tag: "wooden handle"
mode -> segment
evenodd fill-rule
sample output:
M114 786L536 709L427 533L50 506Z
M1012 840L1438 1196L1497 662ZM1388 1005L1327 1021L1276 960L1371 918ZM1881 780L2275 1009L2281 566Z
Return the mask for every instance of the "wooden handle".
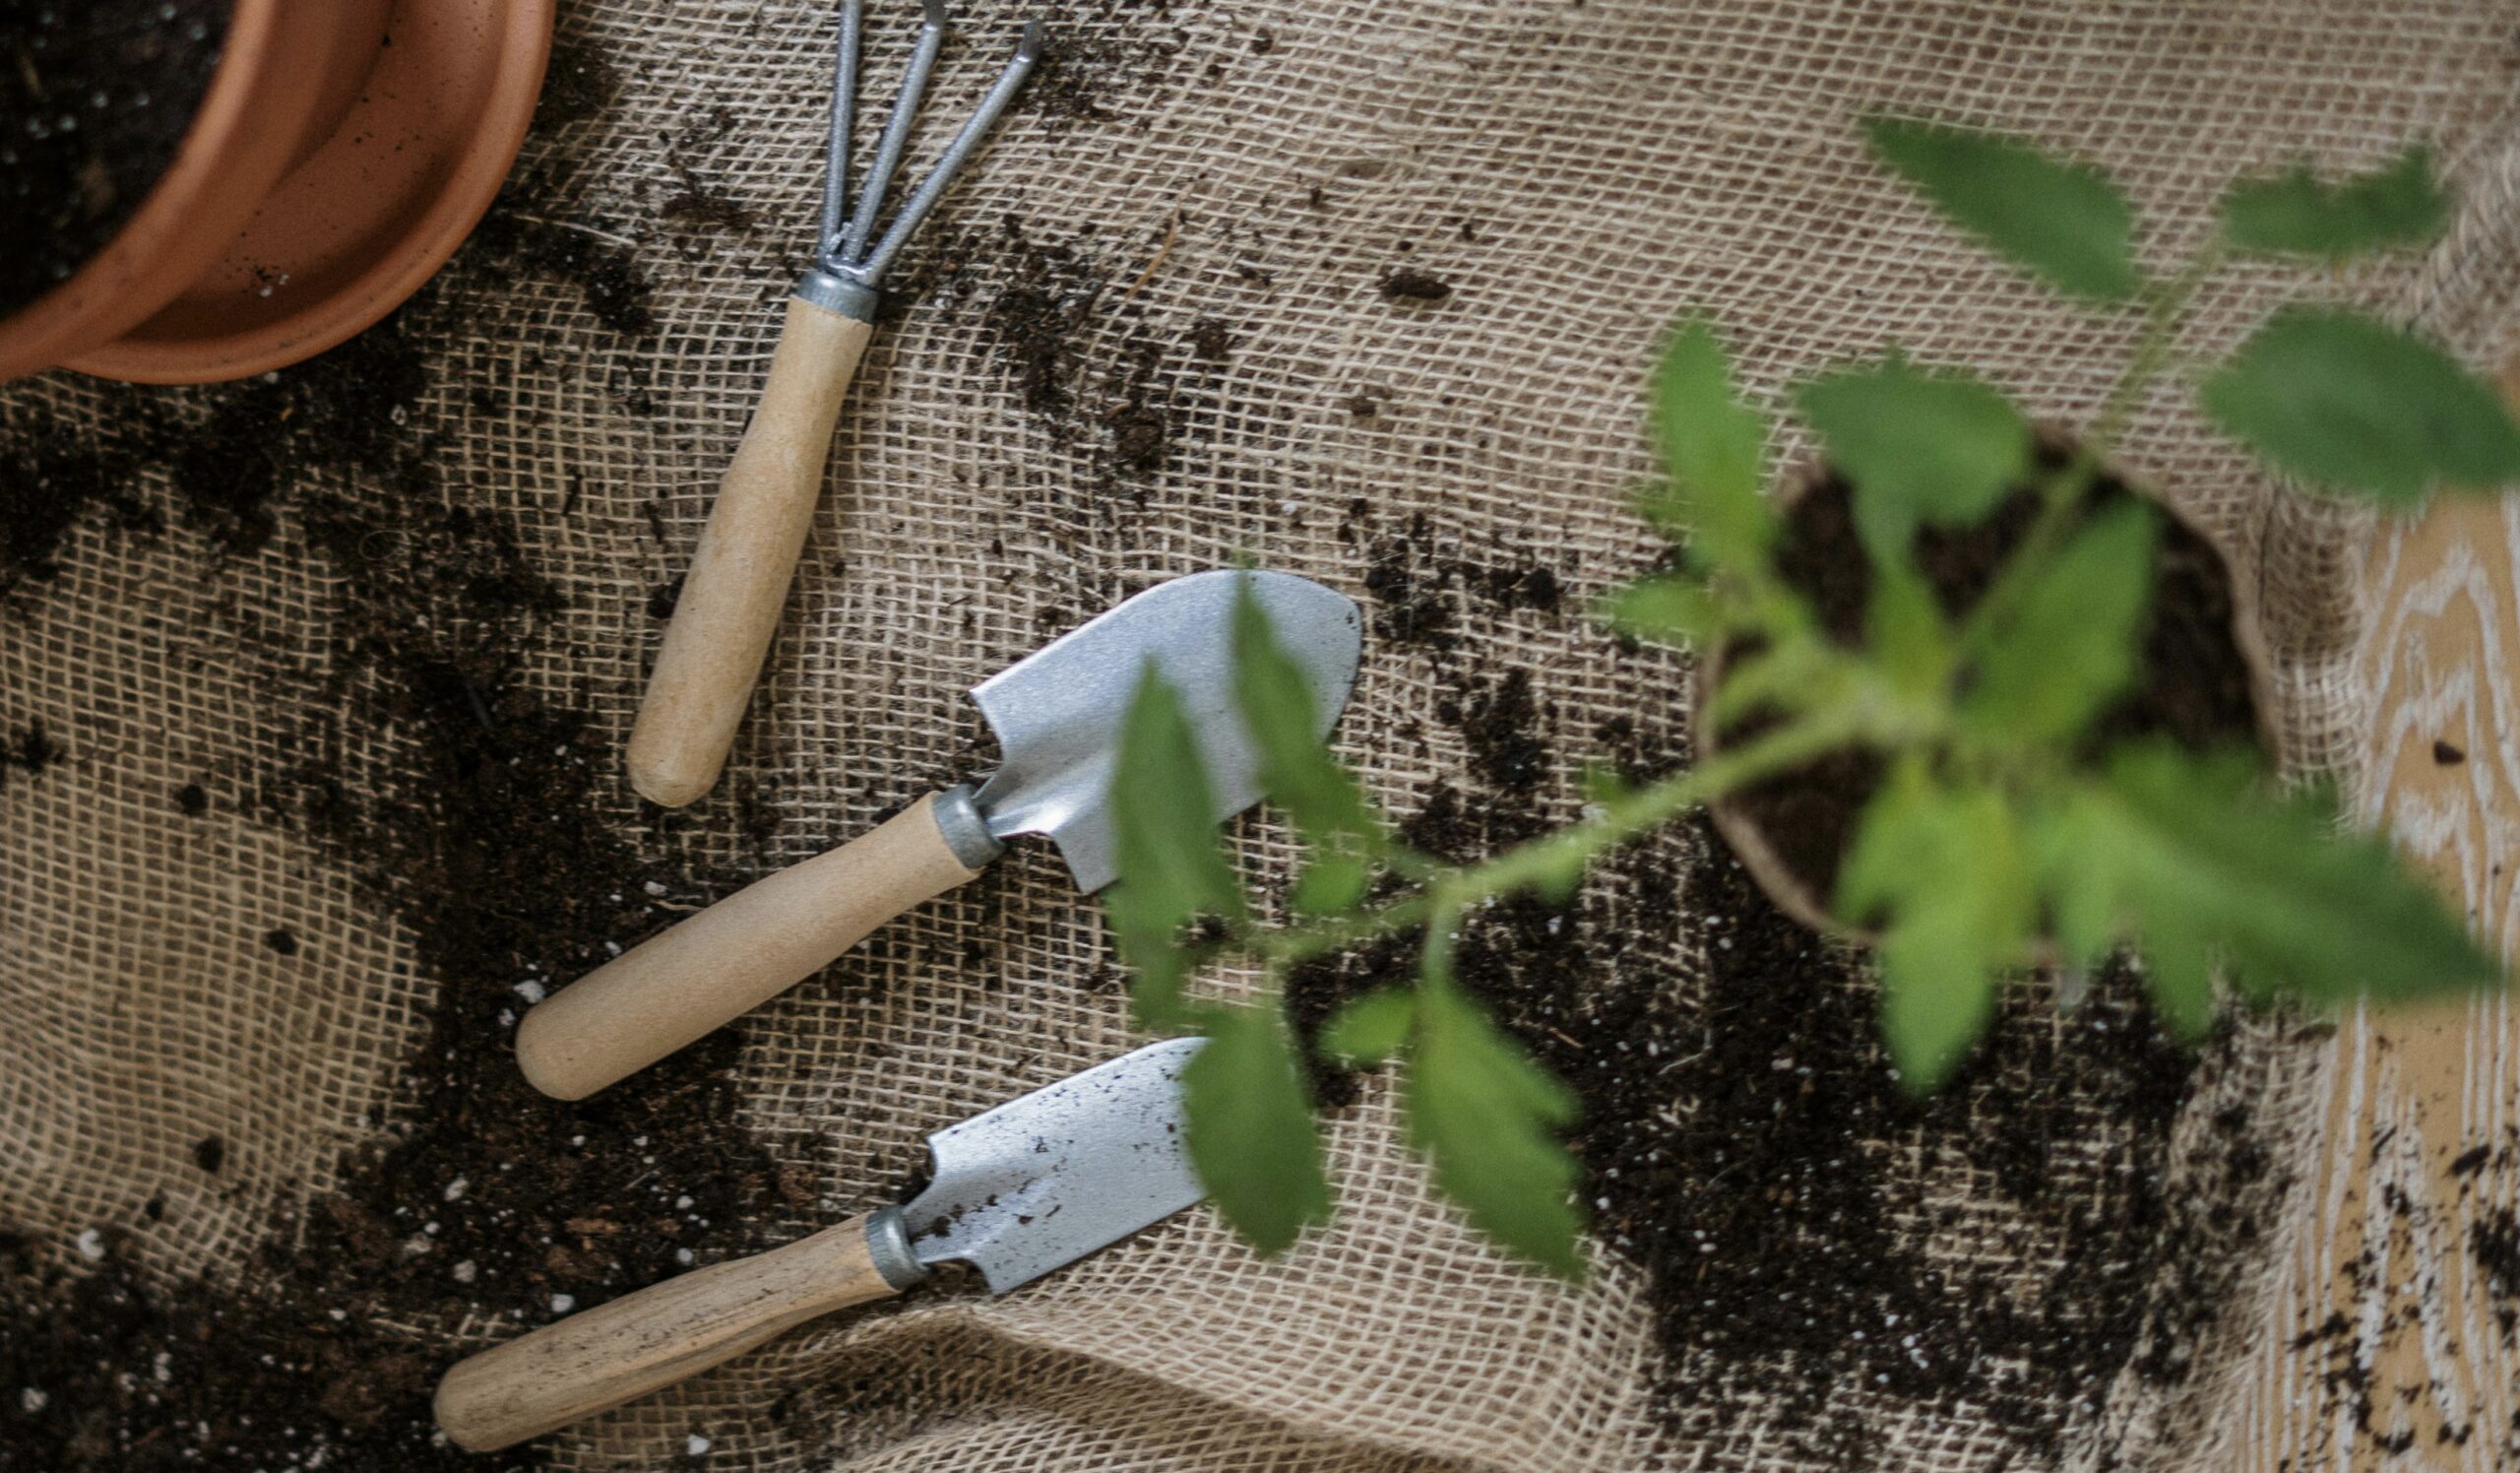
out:
M739 1016L822 968L878 926L976 875L948 843L937 816L937 803L955 796L933 795L842 848L773 874L649 939L530 1009L517 1035L517 1058L531 1084L561 1100L585 1097L665 1057Z
M689 1377L757 1346L801 1322L841 1309L898 1294L922 1272L902 1252L892 1281L879 1269L868 1227L879 1216L898 1234L898 1208L859 1217L768 1252L699 1269L568 1317L456 1364L442 1378L434 1398L434 1420L456 1443L475 1452L501 1448L587 1418Z
M812 520L837 417L873 325L791 298L761 401L725 475L682 588L628 745L627 764L634 789L658 804L677 808L702 797L716 782L760 672Z

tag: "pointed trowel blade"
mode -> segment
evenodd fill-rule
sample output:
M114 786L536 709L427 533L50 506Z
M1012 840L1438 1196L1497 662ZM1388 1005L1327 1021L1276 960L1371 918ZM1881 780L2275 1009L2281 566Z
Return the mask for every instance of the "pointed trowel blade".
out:
M1293 574L1221 569L1172 579L1135 596L983 682L971 694L999 739L1004 765L980 788L976 800L992 835L1042 834L1056 842L1082 891L1097 892L1117 876L1107 795L1123 720L1144 664L1151 658L1179 694L1213 783L1219 822L1261 800L1257 756L1233 704L1230 621L1238 583L1246 579L1286 650L1304 672L1311 686L1317 736L1326 736L1348 699L1360 653L1361 614L1352 600Z
M1157 1043L1012 1101L928 1137L933 1164L932 1183L902 1211L914 1255L924 1264L961 1260L978 1266L993 1293L1005 1293L1200 1201L1205 1194L1186 1156L1179 1074L1205 1041L1191 1037Z

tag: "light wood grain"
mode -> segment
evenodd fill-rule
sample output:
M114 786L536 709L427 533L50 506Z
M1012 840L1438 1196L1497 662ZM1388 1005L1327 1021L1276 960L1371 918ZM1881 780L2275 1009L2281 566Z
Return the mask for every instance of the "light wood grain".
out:
M2276 1306L2232 1414L2229 1466L2246 1473L2423 1469L2462 1473L2520 1468L2520 1282L2493 1286L2482 1263L2520 1196L2514 1135L2520 1117L2520 1017L2506 993L2419 1010L2348 1015L2326 1065L2322 1153L2278 1278ZM2444 498L2420 519L2382 526L2369 552L2362 591L2371 615L2357 673L2373 701L2362 738L2362 818L2385 826L2508 955L2520 950L2520 501Z
M873 328L870 324L792 298L759 406L725 474L682 588L630 739L626 759L632 785L641 795L666 807L684 806L706 794L718 778L772 641L815 509L837 418Z
M877 1269L867 1244L866 1217L860 1216L770 1252L695 1270L555 1322L457 1364L442 1377L433 1405L437 1423L458 1444L474 1451L498 1449L590 1417L696 1375L811 1318L899 1293Z
M664 930L536 1005L520 1024L516 1046L519 1064L534 1087L559 1099L579 1099L626 1077L742 1015L833 961L878 926L976 875L956 857L937 825L932 795L846 846L781 870Z

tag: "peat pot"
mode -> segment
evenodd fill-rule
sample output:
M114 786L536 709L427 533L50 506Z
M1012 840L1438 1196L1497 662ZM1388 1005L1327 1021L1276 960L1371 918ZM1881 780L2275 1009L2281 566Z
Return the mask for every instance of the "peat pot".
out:
M2275 691L2253 585L2240 577L2215 539L2178 507L2115 474L2103 473L2094 496L2142 496L2164 514L2154 601L2135 686L2098 725L2103 738L2165 733L2193 748L2253 741L2277 755ZM1781 909L1805 926L1858 943L1874 938L1833 917L1827 904L1848 840L1881 774L1872 755L1850 748L1711 803L1714 825L1754 879ZM1818 606L1825 627L1851 642L1858 630L1871 573L1848 513L1848 484L1825 464L1814 462L1788 480L1778 502L1786 526L1778 559L1788 581ZM1920 566L1954 614L1972 605L2029 525L2036 503L2023 489L1979 527L1954 531L1927 528L1919 536ZM1693 728L1702 757L1719 752L1756 717L1741 718L1731 733L1711 730L1703 717L1708 696L1722 684L1730 651L1718 646L1701 659L1691 696ZM2069 439L2043 436L2042 461L2055 466L2071 453Z

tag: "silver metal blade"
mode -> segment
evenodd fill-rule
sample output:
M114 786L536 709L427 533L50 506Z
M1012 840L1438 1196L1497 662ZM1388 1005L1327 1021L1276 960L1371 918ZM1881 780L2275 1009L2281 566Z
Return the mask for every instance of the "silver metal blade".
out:
M992 835L1042 834L1056 842L1081 891L1096 892L1116 878L1115 845L1106 801L1123 720L1145 661L1152 659L1179 694L1206 763L1220 822L1262 799L1257 754L1234 706L1229 625L1237 587L1246 579L1282 644L1309 678L1317 736L1327 736L1349 697L1360 654L1361 616L1354 603L1322 585L1286 573L1221 569L1172 579L1128 600L976 687L972 695L1002 746L1003 765L980 789L976 800Z
M1017 1099L930 1136L933 1183L902 1210L914 1254L923 1265L957 1260L977 1265L993 1293L1005 1293L1198 1202L1205 1194L1185 1153L1179 1073L1206 1040L1190 1037L1157 1043Z

